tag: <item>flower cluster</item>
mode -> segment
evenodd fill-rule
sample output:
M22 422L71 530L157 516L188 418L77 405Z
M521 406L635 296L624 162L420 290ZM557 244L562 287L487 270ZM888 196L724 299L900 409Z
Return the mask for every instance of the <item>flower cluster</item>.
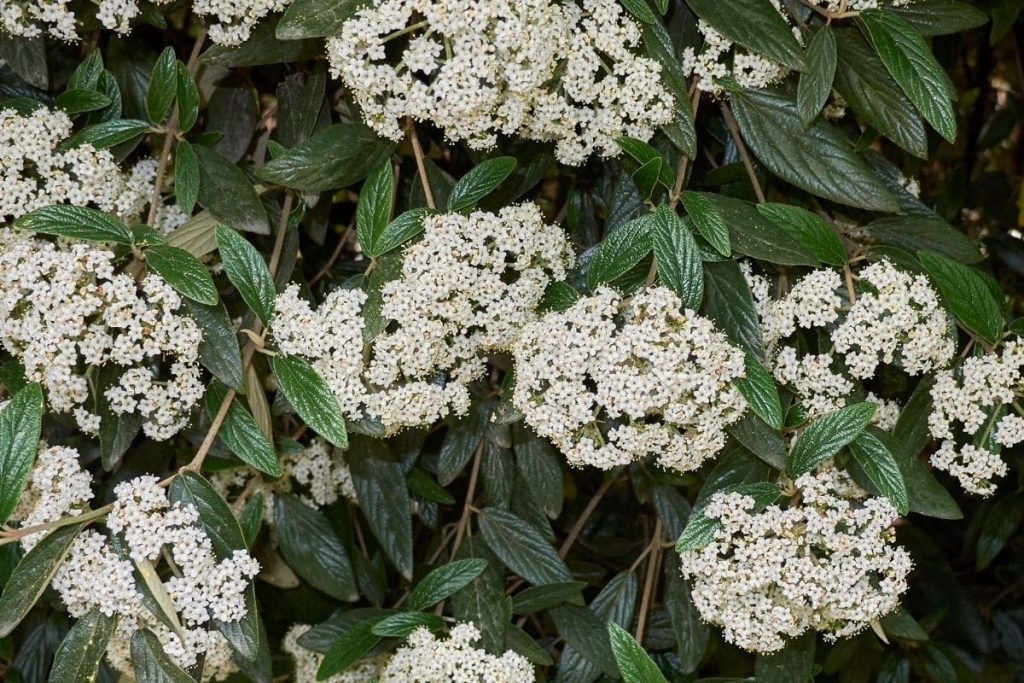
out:
M317 672L323 660L323 655L303 647L299 640L311 628L304 624L295 624L286 633L282 641L282 649L293 657L295 664L295 669L292 680L296 683L318 683ZM336 674L324 679L324 683L378 683L383 663L380 658L367 658L360 661L342 673Z
M12 35L30 38L47 35L57 39L70 42L77 39L77 31L75 17L70 7L71 0L5 0L0 6L0 30Z
M191 319L179 313L181 298L161 277L151 273L140 285L130 275L114 273L112 252L80 242L65 246L5 230L0 232L0 346L20 360L29 379L42 383L53 410L73 413L79 426L89 434L98 431L100 418L86 407L90 392L89 369L111 366L124 370L103 393L115 414L138 414L146 434L159 441L174 435L188 422L190 409L204 393L198 361L201 331ZM154 363L164 359L168 376L161 377Z
M20 521L22 528L49 523L65 516L81 514L93 497L91 475L80 466L78 450L57 446L51 447L41 442L27 488L19 500L18 506L11 518ZM44 531L23 536L20 543L27 551L46 535Z
M995 490L994 479L1006 474L1007 466L998 453L999 446L1010 447L1024 440L1024 419L1014 415L1003 416L995 423L993 443L986 443L991 421L1003 407L1014 401L1015 394L1024 380L1024 346L1012 341L1005 344L1000 352L966 358L958 368L938 372L930 393L934 407L928 419L931 436L943 440L938 451L931 456L931 464L955 476L966 491L980 495L991 495ZM957 435L980 438L982 442L957 447Z
M848 475L827 463L815 473L804 474L794 482L802 497L800 504L782 508L772 504L761 512L750 512L755 500L736 492L717 492L704 509L704 515L719 522L711 544L681 553L682 574L694 581L693 600L703 619L723 627L726 640L746 649L765 653L777 651L785 645L785 639L812 629L824 632L828 641L852 635L898 607L900 594L906 590L911 563L909 553L895 545L891 522L899 515L885 498L871 497L857 486Z
M483 650L472 647L472 643L481 638L478 630L472 623L462 623L453 627L447 640L439 639L426 628L420 627L410 634L405 645L397 650L390 658L380 674L378 683L406 683L413 681L424 683L477 683L482 680L491 683L532 683L535 679L532 667L524 657L512 651L507 651L500 656L491 655Z
M476 211L467 216L453 213L426 217L423 238L404 252L401 276L383 287L381 314L388 328L371 341L369 359L365 361L361 338L364 292L344 289L332 292L315 312L293 286L279 296L271 329L281 352L307 357L331 387L347 417L377 419L388 431L431 423L451 413L464 414L471 403L467 385L483 376L486 366L481 354L509 349L523 326L535 319L537 307L549 282L564 279L573 257L563 232L556 226L546 225L538 208L533 203L503 208L498 214Z
M747 404L730 382L744 374L744 356L710 321L682 307L679 298L665 287L644 290L628 300L609 288L601 288L563 312L552 312L526 328L515 348L517 379L513 400L529 426L554 443L574 465L588 464L609 469L653 454L661 466L681 471L693 470L723 447L726 439L725 427L739 418ZM598 425L608 422L606 433Z
M742 264L759 315L766 352L766 361L777 381L792 388L799 397L810 418L844 407L854 389L854 381L872 378L882 364L898 366L911 375L918 375L944 367L951 361L955 352L955 338L951 333L950 323L937 294L924 276L903 272L883 259L862 269L858 273L857 293L846 287L839 272L831 269L814 270L797 281L784 296L773 298L768 280L752 272L748 264ZM833 347L824 353L800 352L791 339L798 329L826 331ZM887 423L892 423L892 406L886 406Z
M555 142L557 157L565 163L580 165L594 151L610 157L619 153L614 140L623 135L647 139L671 118L671 99L660 83L657 63L634 53L641 33L615 0L581 0L580 4L535 0L511 3L500 0L441 1L415 0L376 0L344 24L339 35L327 42L332 74L341 78L353 93L367 123L380 134L396 140L402 136L401 119L407 117L437 124L450 139L464 141L472 148L485 149L494 145L498 134L521 134L529 138ZM391 41L402 40L396 64L388 56Z

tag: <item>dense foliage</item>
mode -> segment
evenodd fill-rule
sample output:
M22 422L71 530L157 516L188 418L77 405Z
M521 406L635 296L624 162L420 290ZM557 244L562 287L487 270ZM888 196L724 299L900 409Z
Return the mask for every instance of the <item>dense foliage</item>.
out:
M1020 0L356 0L0 0L0 673L5 681L236 681L656 683L662 681L1013 682L1024 677L1024 492L1024 383L1022 122L1024 78Z

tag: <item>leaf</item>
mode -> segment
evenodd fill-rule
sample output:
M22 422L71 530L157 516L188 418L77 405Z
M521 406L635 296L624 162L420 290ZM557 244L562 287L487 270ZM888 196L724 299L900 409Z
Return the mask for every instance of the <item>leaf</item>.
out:
M829 122L819 119L806 130L802 124L794 102L779 91L760 90L732 94L733 111L744 139L758 159L778 177L813 194L839 203L870 210L894 212L899 208L895 200L864 160L856 155L839 133Z
M650 200L658 184L659 179L665 166L663 159L659 157L655 157L640 166L631 176L639 191L641 198L645 201Z
M615 139L616 144L641 165L645 165L655 159L661 161L660 173L657 180L667 188L672 188L675 181L675 176L667 162L659 151L644 141L626 136Z
M731 246L728 228L721 214L713 203L703 194L691 191L686 191L681 194L680 198L688 215L696 227L698 231L719 254L728 257L731 253Z
M647 0L621 0L621 3L632 16L641 22L649 24L654 22L657 19L647 3Z
M808 70L800 74L797 91L797 109L804 126L809 126L823 108L831 92L837 64L836 38L830 27L826 25L818 29L813 35L807 47L807 56Z
M224 272L248 306L266 327L273 316L276 296L273 280L262 256L249 241L230 228L223 226L217 226L215 232L218 249L222 259Z
M276 35L280 40L294 40L338 35L345 21L354 15L363 4L363 0L295 0L288 7L277 26Z
M980 526L976 549L976 567L979 571L986 569L1012 538L1017 536L1024 514L1024 496L1016 493L999 497L985 510Z
M570 581L572 582L548 584L526 588L513 596L513 614L528 615L552 608L567 603L582 607L584 603L581 590L586 587L586 583L579 581Z
M624 683L669 683L650 657L628 631L614 623L608 623L608 630L612 651Z
M262 235L270 234L270 228L265 210L254 188L244 173L227 159L216 151L202 146L193 146L199 165L199 181L198 202L212 214L217 220L235 229Z
M324 41L307 40L281 40L276 37L277 20L271 17L256 24L247 40L239 46L214 45L204 52L201 59L203 63L221 67L242 67L303 62L315 58L324 52Z
M40 385L34 382L17 392L0 413L0 523L6 522L17 507L32 470L40 438L43 409L43 397Z
M365 656L379 641L381 637L373 634L373 628L381 619L375 618L358 623L349 628L339 635L325 655L317 671L316 678L321 681L343 672Z
M219 299L218 291L206 266L185 250L176 247L164 245L154 245L145 250L146 263L178 292L187 297L202 304L215 305Z
M132 666L138 683L194 683L192 677L182 669L176 665L164 651L158 637L151 630L143 628L137 630L132 634L130 648Z
M451 597L451 610L454 618L462 622L471 621L475 623L481 632L481 643L484 649L493 653L501 653L505 648L505 640L511 614L505 594L504 575L500 563L482 542L479 535L466 538L456 554L456 558L478 557L488 562L488 568L479 576Z
M785 465L786 451L786 443L776 430L771 427L762 419L754 413L750 412L745 414L740 420L732 424L727 430L740 444L758 458L777 470L783 470Z
M257 175L264 180L308 192L317 192L349 186L363 179L393 153L395 144L378 138L368 127L355 123L341 123L331 125L315 134L312 138L268 162L258 170Z
M146 104L149 121L155 124L161 123L168 113L176 97L177 85L177 61L173 47L167 47L163 51L154 65L151 74L146 96Z
M99 110L111 104L111 99L102 93L91 90L67 90L56 98L55 105L70 115Z
M21 216L14 223L15 228L41 233L94 241L109 242L127 245L132 243L131 234L125 225L101 211L85 207L61 204L42 207Z
M691 673L697 669L703 657L710 638L710 629L704 622L693 601L688 583L680 575L677 556L667 552L664 563L664 603L675 637L680 667L684 673Z
M355 576L349 556L327 518L322 512L303 503L293 496L284 494L274 494L274 524L277 529L278 546L282 556L291 568L310 585L339 600L352 601L358 598Z
M729 231L732 251L760 260L785 265L800 265L817 266L818 262L811 251L799 240L761 214L757 209L755 204L724 195L711 193L701 193L700 197L713 207Z
M750 289L737 263L733 261L704 262L705 285L704 312L727 335L730 340L758 358L762 358L764 354L760 324Z
M856 29L836 29L839 62L835 76L834 87L860 117L866 123L907 151L920 158L928 157L928 140L924 123L914 106L890 75L887 69L873 49Z
M347 457L360 506L363 510L372 510L373 514L366 515L367 522L387 557L403 576L411 580L413 572L414 553L409 495L402 463L394 457L383 442L363 437L353 438L352 445Z
M796 438L787 457L786 468L786 475L792 479L812 470L821 462L833 456L863 433L876 412L877 404L863 401L826 414L811 422Z
M486 561L478 558L453 561L434 570L422 579L412 591L406 603L406 608L412 610L424 610L444 600L467 585L483 572L487 567Z
M564 498L562 459L550 442L524 426L522 422L516 422L512 429L515 463L518 471L523 480L531 483L531 493L547 515L552 519L557 518L561 511Z
M68 632L54 656L53 664L48 680L52 683L94 683L99 666L115 628L117 616L104 616L96 607L79 618Z
M967 3L956 0L921 0L907 5L887 7L888 11L897 15L913 27L923 36L936 36L962 32L979 27L988 22L988 16L982 10Z
M951 312L969 329L991 343L995 343L1001 335L1005 324L1001 302L997 300L989 284L980 271L933 252L918 252L918 257Z
M759 654L755 660L755 676L757 683L805 683L812 680L812 672L814 668L814 656L816 633L813 629L800 636L788 641L782 650L772 654Z
M491 193L512 173L517 164L516 159L509 156L501 156L484 161L477 165L463 176L452 189L447 202L448 212L461 212L475 207L479 200Z
M169 489L169 496L172 501L190 505L199 512L199 523L210 539L216 558L220 561L232 556L236 550L245 550L247 546L237 519L225 501L204 477L194 472L187 470L178 474L173 480ZM245 616L237 621L227 623L214 619L213 623L228 642L236 654L244 660L251 661L257 657L261 648L260 625L254 585L250 580L244 592Z
M185 134L192 129L198 117L200 104L200 93L193 77L184 63L177 61L176 66L176 81L175 85L178 108L178 130ZM186 141L179 140L179 155L181 144Z
M779 393L772 376L753 355L748 352L745 355L745 377L734 379L734 384L743 396L751 410L774 430L781 430L783 426L783 414Z
M902 516L909 513L909 504L907 488L894 456L880 439L870 432L863 432L849 446L849 450L858 464L878 489L893 505Z
M78 534L85 525L77 524L57 528L48 534L33 547L20 561L14 569L0 596L0 637L4 637L11 633L31 609L42 594L63 562Z
M453 505L457 500L437 483L427 474L422 470L414 468L407 474L406 481L410 492L419 497L429 501L445 505Z
M674 120L662 129L666 136L679 151L690 159L695 159L697 147L693 113L688 89L689 85L687 77L684 73L672 37L660 20L642 26L642 42L647 55L659 64L662 82L674 100Z
M174 166L174 190L178 205L185 214L191 215L198 200L200 185L200 173L198 159L194 149L188 141L182 140L177 144Z
M272 358L273 371L279 382L281 389L297 413L312 429L339 448L348 448L348 439L345 424L338 401L323 378L307 363L296 356L277 355Z
M264 435L254 418L237 400L233 399L218 434L232 452L247 464L262 472L274 477L280 477L282 473L281 465L271 444ZM205 406L208 417L213 420L227 394L225 386L215 380L209 386L204 397Z
M536 529L520 518L510 512L492 508L485 508L479 515L480 532L487 546L515 573L533 584L562 583L570 581L572 577L564 561L546 539Z
M821 262L839 267L845 266L847 257L846 251L838 235L817 215L803 208L787 204L777 203L762 203L755 205L758 211L802 244Z
M385 618L375 624L372 630L374 634L379 636L404 638L418 628L425 627L432 631L438 631L444 627L445 621L441 617L431 613L413 611L395 614Z
M937 216L917 215L881 218L871 222L865 228L867 233L882 243L913 251L924 250L937 252L961 262L970 263L979 261L981 257L976 244L962 232Z
M570 647L584 657L590 666L585 667L595 672L593 676L581 676L580 680L594 680L602 673L609 676L619 673L611 650L606 623L589 608L564 605L550 610L549 614L557 629L559 634L567 644L566 651ZM563 669L569 660L564 650L558 669L558 680L564 680L568 677Z
M371 256L377 255L378 251L377 241L389 224L394 202L393 170L391 160L387 159L366 179L360 192L356 212L356 234L360 246L365 253Z
M366 255L376 258L395 249L422 232L424 228L423 220L433 212L428 208L417 208L405 211L385 226L381 232L373 239L371 244L364 246L363 250Z
M858 17L879 56L892 76L927 121L949 142L955 141L957 124L953 106L954 90L949 78L932 54L930 48L917 30L896 14L878 9L868 9L861 12Z
M206 306L186 299L183 303L186 312L199 326L202 331L203 337L198 349L200 363L224 384L236 389L241 389L243 384L241 353L235 331L222 304L218 306Z
M61 143L60 149L71 149L87 143L96 149L105 149L114 147L137 137L150 130L150 124L146 121L131 119L114 119L89 126L79 131Z
M772 60L798 71L803 71L807 64L801 48L790 27L775 6L768 0L732 0L725 2L714 0L687 0L688 5L698 17L709 24L726 38Z
M701 304L704 292L704 278L699 249L693 236L687 226L673 210L662 203L654 214L653 247L659 276L680 298L685 309L698 310Z
M598 246L589 264L587 271L587 284L592 289L601 284L609 282L626 273L651 252L653 242L654 221L652 215L644 215L621 226L606 236Z

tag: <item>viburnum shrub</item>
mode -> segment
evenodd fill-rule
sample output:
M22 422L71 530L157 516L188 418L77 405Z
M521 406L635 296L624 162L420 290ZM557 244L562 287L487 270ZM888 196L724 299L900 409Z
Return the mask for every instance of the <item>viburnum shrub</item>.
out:
M0 0L0 677L12 681L443 683L875 682L1013 683L1024 669L1022 444L1024 440L1024 321L1016 318L1024 264L1021 164L1024 23L1015 0L497 0Z

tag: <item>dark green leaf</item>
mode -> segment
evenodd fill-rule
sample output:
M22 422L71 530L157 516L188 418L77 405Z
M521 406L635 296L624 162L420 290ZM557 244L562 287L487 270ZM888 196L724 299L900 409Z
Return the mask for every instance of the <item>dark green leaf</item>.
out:
M1003 331L1005 322L1000 301L996 299L992 289L980 271L933 252L919 252L918 257L949 309L966 327L991 343L995 342Z
M594 667L585 667L592 670L596 669L593 676L581 677L587 680L595 680L602 671L609 676L617 674L618 670L611 650L606 623L589 608L564 605L551 609L548 613L555 625L560 636L566 641L567 645L584 657ZM563 668L569 660L564 652L559 664L558 679L562 680L567 677Z
M786 443L777 431L752 412L749 412L728 428L728 432L745 448L760 459L777 470L783 470L785 465L786 449Z
M674 120L663 128L663 132L680 152L691 159L695 159L697 146L692 107L688 90L689 82L683 71L671 36L665 26L659 21L642 26L642 40L646 53L660 65L662 82L672 96L674 103Z
M684 308L696 311L700 307L704 292L704 278L699 249L688 227L673 210L663 204L658 207L654 215L653 247L659 276L680 298Z
M732 261L704 262L705 285L704 313L722 329L732 342L740 346L758 358L762 358L764 354L760 324L749 287L737 263Z
M491 193L513 172L517 163L515 158L507 156L502 156L489 159L477 165L462 177L453 188L447 202L448 210L452 212L461 212L475 207L479 200Z
M191 215L198 200L200 185L200 172L198 159L195 150L188 141L180 140L177 147L174 168L174 190L178 205L184 213Z
M273 477L281 476L282 470L273 447L263 434L253 417L237 400L233 399L218 434L232 452L247 464ZM204 397L205 406L208 417L213 420L227 394L225 386L216 380L210 384Z
M19 229L92 241L111 242L128 245L132 243L131 234L125 225L101 211L85 207L61 204L43 207L23 215L15 221L14 226Z
M43 409L43 395L40 385L33 382L18 391L0 413L0 523L6 522L17 506L32 470L40 438Z
M768 655L759 654L755 660L755 675L757 683L806 683L812 680L816 632L810 630L802 635L787 642L782 650Z
M175 72L175 85L178 108L178 128L182 133L186 133L192 129L198 117L200 104L200 95L195 80L184 63L177 61ZM179 141L179 150L181 145L183 141Z
M258 170L258 176L265 180L308 192L317 192L349 186L364 178L384 161L390 157L395 147L393 143L381 139L363 125L354 123L338 123L316 133L312 138L270 161Z
M773 429L778 430L782 429L783 423L783 416L781 403L778 391L772 376L753 355L747 352L745 356L745 376L733 381L753 412Z
M732 94L733 110L744 139L758 159L780 178L815 195L840 203L869 210L896 212L898 206L893 196L878 179L865 161L858 156L830 123L820 119L806 130L802 124L794 101L778 91L762 90Z
M380 440L361 437L353 438L352 446L347 455L360 507L365 510L372 510L374 514L366 516L367 522L389 560L408 580L412 578L414 561L410 502L403 465Z
M356 213L356 235L363 252L374 258L382 253L379 249L378 241L389 224L394 200L393 168L390 159L386 159L365 181L360 192Z
M547 515L553 519L559 516L562 508L564 495L562 464L563 460L550 443L519 422L513 425L513 439L516 467L523 480L531 483L531 493Z
M406 480L410 492L423 499L445 505L451 505L455 503L456 499L437 483L427 474L422 470L414 468L407 475Z
M404 212L388 223L380 233L375 238L369 247L364 247L364 253L372 257L378 257L395 249L424 230L423 220L433 212L427 208L416 208Z
M102 93L91 90L68 90L57 97L55 103L57 107L72 115L101 109L111 104L111 99Z
M214 45L203 53L202 60L206 64L223 67L239 67L289 63L310 60L322 54L324 50L323 41L309 40L281 40L275 35L278 21L273 18L258 22L248 38L241 46Z
M877 405L868 401L850 405L826 414L811 422L799 435L794 442L787 457L786 474L792 479L812 470L823 461L835 455L841 449L851 443L863 433L876 411Z
M988 22L988 16L980 9L960 0L920 0L909 4L887 8L891 12L897 15L913 27L923 36L935 36L963 32L983 25Z
M66 87L66 92L74 90L83 90L96 91L104 66L102 50L93 50L74 70L68 80Z
M387 617L377 623L372 630L375 635L389 637L406 637L413 631L421 627L425 627L432 631L437 631L443 628L445 623L441 617L431 613L412 611L414 612L404 612Z
M985 511L980 527L976 550L976 569L982 570L988 567L992 561L1017 534L1024 516L1024 497L1019 493L1015 493L998 497Z
M763 203L756 206L758 211L801 243L821 262L840 267L846 264L846 251L838 235L817 215L805 209L793 205L778 203Z
M621 0L622 4L631 15L638 20L647 24L654 23L657 19L647 3L647 0Z
M882 494L889 499L900 514L905 516L909 511L909 503L906 485L894 456L880 439L870 432L863 432L849 446L850 451L856 461Z
M685 191L680 197L688 215L696 227L698 231L719 254L728 257L731 253L731 246L728 227L716 206L703 194L691 191Z
M826 24L816 31L808 44L807 53L808 70L802 73L799 78L797 93L797 109L801 120L805 126L809 126L823 108L831 92L837 64L836 39L830 27Z
M106 616L97 608L93 608L77 620L61 643L54 657L54 662L48 680L52 683L93 683L96 679L98 669L116 625L117 616Z
M6 636L14 630L40 597L63 562L75 539L84 525L76 524L57 528L42 539L20 560L7 582L0 597L0 637Z
M640 166L631 176L639 191L641 198L645 201L649 200L657 187L663 169L665 165L663 160L659 157L655 157Z
M479 515L480 532L489 548L514 572L531 583L538 585L549 583L562 583L570 581L572 577L565 562L537 529L510 512L492 508L486 508Z
M243 299L264 325L268 325L273 316L276 293L271 275L261 255L249 241L230 228L223 226L217 226L215 232L218 249L220 253L225 273Z
M173 47L166 47L157 60L152 70L146 96L147 113L150 121L155 124L161 123L169 111L176 97L177 83L177 61Z
M692 512L688 523L682 534L676 542L675 551L680 553L700 548L711 542L721 523L718 519L708 518L704 513L704 508L709 500L705 500L700 506L695 506ZM779 487L766 481L724 487L718 490L724 493L734 492L753 498L754 504L746 511L752 514L758 514L770 505L777 501L781 494Z
M678 560L673 553L667 553L664 562L664 604L670 620L675 637L680 667L684 673L690 673L696 670L702 660L710 638L710 630L703 620L693 601L688 583L680 574Z
M280 40L294 40L338 35L345 20L349 19L364 4L364 0L295 0L288 7L277 26L276 35Z
M335 598L345 601L355 600L358 596L355 577L350 559L327 518L322 512L303 503L291 495L277 494L274 498L274 518L281 555L293 570L312 586Z
M631 157L643 166L655 159L661 160L659 180L666 188L672 188L675 181L675 176L667 162L659 151L644 141L629 137L621 137L616 139L616 143Z
M147 264L178 292L187 297L202 304L215 305L219 299L218 291L206 266L188 252L176 247L165 245L155 245L146 249L145 254Z
M348 440L345 424L338 401L323 378L307 363L296 356L277 355L272 358L273 371L279 382L281 389L297 413L312 429L339 448L348 448Z
M62 148L68 149L76 147L86 143L97 149L105 149L119 145L141 135L149 130L150 124L146 121L130 119L116 119L98 123L80 130L61 144Z
M406 603L406 608L412 610L422 610L432 606L444 600L467 585L483 572L487 566L486 561L478 558L457 560L437 568L424 577L415 587L411 593Z
M581 590L586 587L586 582L572 581L564 583L556 583L526 588L513 596L513 613L521 615L528 615L566 603L580 606L584 605Z
M908 215L906 216L881 218L871 222L865 228L868 234L882 243L912 251L925 250L939 253L964 263L977 262L981 257L976 244L959 230L953 227L937 216L921 215Z
M194 683L192 677L173 662L164 651L157 635L148 629L143 628L135 631L132 635L130 649L132 666L138 683Z
M587 284L592 289L601 284L609 282L624 274L648 255L652 249L654 226L653 216L645 215L621 226L605 237L598 247L588 267L587 274Z
M798 71L802 71L806 65L805 57L790 27L775 6L768 0L732 0L728 2L713 0L686 0L695 14L728 39L757 53Z
M317 680L323 680L345 671L368 653L379 641L380 637L373 633L373 628L381 619L375 618L352 625L339 635L325 655L317 672Z
M801 241L760 213L755 204L724 195L711 193L702 193L698 195L713 207L716 213L728 228L732 250L737 253L764 261L786 265L800 265L817 266L818 262L814 255Z
M235 331L223 306L207 306L187 300L183 302L188 315L198 324L204 335L199 347L199 362L225 385L238 389L242 388L243 381L241 355Z
M258 234L270 234L270 229L266 212L253 186L242 171L219 153L206 147L193 146L199 165L199 179L198 202L218 220L235 229Z
M608 630L611 644L611 648L624 683L669 683L655 663L628 631L614 623L609 623Z
M936 60L926 42L915 28L897 15L884 10L868 9L860 13L859 18L879 56L892 76L923 116L946 140L953 142L956 137L956 117L953 105L954 91L948 76Z

